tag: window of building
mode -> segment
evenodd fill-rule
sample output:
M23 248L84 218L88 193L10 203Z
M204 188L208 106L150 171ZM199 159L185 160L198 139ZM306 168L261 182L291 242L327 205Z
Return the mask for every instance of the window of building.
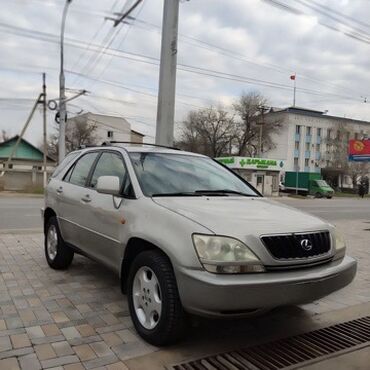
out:
M296 134L300 134L301 128L301 126L300 125L296 125Z
M310 143L306 143L305 146L305 150L308 151L310 150Z
M331 139L331 129L328 129L327 132L327 139Z
M114 134L114 132L112 131L107 131L107 137L112 139Z
M298 158L294 158L294 169L296 170L298 167L299 161L298 163Z
M308 136L311 135L311 128L309 125L306 129L306 133Z
M295 150L299 150L299 142L295 142Z
M305 160L305 167L308 167L309 165L309 160L307 157Z
M341 140L342 135L339 129L337 132L336 138L337 140Z
M322 129L321 128L317 128L317 136L320 137L321 137L321 131Z
M354 139L357 140L358 140L359 136L359 133L356 132L354 136Z
M316 144L316 151L319 152L320 152L321 146L320 144Z
M327 160L326 163L326 167L330 167L330 160Z

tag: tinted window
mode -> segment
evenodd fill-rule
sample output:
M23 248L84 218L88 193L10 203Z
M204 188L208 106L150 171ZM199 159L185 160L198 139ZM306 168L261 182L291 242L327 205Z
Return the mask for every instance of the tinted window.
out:
M80 152L72 152L74 153L69 153L63 160L56 168L53 173L51 177L53 178L57 176L80 154Z
M110 152L104 152L99 159L96 166L91 179L90 183L90 187L96 188L97 183L99 176L115 176L119 178L120 184L120 188L123 189L123 194L128 195L132 191L128 174L122 158L119 154L114 153Z
M257 195L248 185L235 175L216 162L209 158L195 156L176 154L142 153L130 153L130 155L135 171L143 192L147 196L151 196L154 194L164 194L184 192L192 192L204 190L229 190L241 192L250 195Z
M89 153L85 155L78 160L65 179L65 181L68 181L73 184L81 186L85 186L91 167L95 160L98 154L97 152L92 152L94 153Z

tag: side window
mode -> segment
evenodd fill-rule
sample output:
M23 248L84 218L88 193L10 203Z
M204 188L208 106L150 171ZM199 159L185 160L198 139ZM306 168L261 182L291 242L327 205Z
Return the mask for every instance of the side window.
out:
M53 178L57 176L80 154L80 152L71 152L73 153L69 153L63 160L55 169L51 177Z
M92 153L89 153L81 157L70 170L64 180L73 184L81 186L85 186L91 167L98 155L97 151Z
M97 183L99 176L114 176L118 177L120 182L120 186L123 191L123 194L128 195L132 195L132 189L128 174L122 158L119 154L114 153L110 152L104 152L99 159L96 166L89 185L92 188L96 188Z

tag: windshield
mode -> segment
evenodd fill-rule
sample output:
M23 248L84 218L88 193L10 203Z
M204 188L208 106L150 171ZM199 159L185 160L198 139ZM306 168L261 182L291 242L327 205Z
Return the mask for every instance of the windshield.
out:
M321 187L327 187L329 186L326 182L325 180L316 180L317 185Z
M245 183L235 175L210 158L177 154L149 153L129 153L139 182L143 192L147 196L169 195L174 194L181 195L198 194L202 192L213 191L228 191L236 193L240 193L251 196L257 196L257 194Z

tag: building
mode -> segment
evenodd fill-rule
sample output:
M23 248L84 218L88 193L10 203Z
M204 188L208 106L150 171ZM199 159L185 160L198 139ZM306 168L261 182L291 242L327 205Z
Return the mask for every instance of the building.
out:
M7 165L8 159L19 137L18 135L10 139L0 143L0 190L34 190L43 187L43 152L39 149L27 141L23 139L20 141L16 151L12 158L11 162ZM53 172L56 162L54 159L48 156L47 159L47 171L49 176Z
M131 129L130 123L123 117L99 114L91 113L89 112L84 114L73 117L68 120L68 124L72 124L77 122L81 122L92 125L96 126L96 131L95 129L94 135L96 138L96 142L100 144L105 141L120 141L137 142L142 143L145 135Z
M284 170L285 165L283 160L258 158L244 157L224 157L220 158L216 158L216 160L227 166L251 184L262 194L266 196L275 196L279 195L279 184L281 171Z
M272 120L281 122L282 126L277 133L272 134L272 139L276 147L265 153L265 158L282 158L285 162L285 171L291 171L320 172L325 174L334 173L338 178L336 186L347 187L352 187L352 179L337 168L333 164L336 158L338 147L335 143L341 142L343 155L345 156L347 152L347 144L349 139L360 139L366 137L370 134L370 122L328 115L326 112L296 107L291 107L283 109L278 109L272 108L270 112L266 114L265 119L267 123Z

